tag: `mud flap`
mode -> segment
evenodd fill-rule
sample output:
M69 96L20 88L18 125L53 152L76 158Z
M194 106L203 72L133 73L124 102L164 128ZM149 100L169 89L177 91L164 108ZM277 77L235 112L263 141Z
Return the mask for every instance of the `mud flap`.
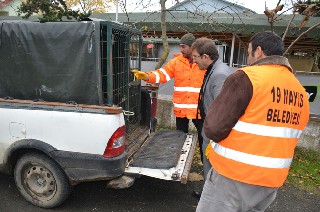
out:
M134 156L130 164L126 167L125 174L138 174L165 180L181 181L181 183L186 184L187 182L197 141L197 134L187 134L181 131L173 130L159 130L154 135L147 139L144 144Z

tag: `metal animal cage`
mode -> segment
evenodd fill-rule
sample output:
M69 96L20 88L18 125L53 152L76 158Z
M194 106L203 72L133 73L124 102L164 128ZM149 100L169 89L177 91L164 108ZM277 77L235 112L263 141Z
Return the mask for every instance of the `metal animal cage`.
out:
M100 27L100 42L101 60L102 82L102 91L104 104L115 105L122 107L124 111L127 129L127 133L129 133L138 127L141 119L141 86L140 81L135 81L134 76L129 70L136 69L141 70L141 57L142 39L141 32L137 30L112 22L101 22Z

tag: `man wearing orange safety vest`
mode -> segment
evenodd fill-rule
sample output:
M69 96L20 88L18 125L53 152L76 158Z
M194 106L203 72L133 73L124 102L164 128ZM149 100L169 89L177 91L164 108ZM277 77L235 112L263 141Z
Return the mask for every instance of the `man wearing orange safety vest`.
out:
M173 107L173 111L176 118L176 129L188 133L189 124L189 120L192 120L198 132L198 138L201 155L203 155L202 146L203 139L201 135L203 120L196 120L197 114L198 99L200 90L206 70L200 70L197 64L192 62L192 55L191 44L195 41L195 37L190 33L183 35L180 41L180 50L181 54L175 54L173 59L168 62L164 67L154 71L148 72L144 72L136 70L132 71L137 79L143 80L149 83L165 83L174 78Z
M306 91L293 74L292 69L287 59L283 56L284 46L280 37L272 32L266 31L257 34L251 38L248 48L248 67L239 69L227 78L219 96L213 102L209 108L203 126L206 136L213 141L207 148L208 157L212 167L207 177L199 203L196 212L221 211L264 211L275 199L278 188L282 186L286 179L298 140L309 119L309 103Z

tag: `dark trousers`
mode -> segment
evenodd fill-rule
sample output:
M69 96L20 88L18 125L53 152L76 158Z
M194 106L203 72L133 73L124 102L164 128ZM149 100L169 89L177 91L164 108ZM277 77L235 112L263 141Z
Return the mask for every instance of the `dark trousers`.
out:
M202 150L203 139L201 134L203 125L203 120L201 119L192 119L192 121L195 126L197 130L198 136L199 145L201 156L201 160L203 163L203 148ZM184 118L176 117L176 129L179 130L183 131L184 133L188 133L189 125L189 120L188 118Z

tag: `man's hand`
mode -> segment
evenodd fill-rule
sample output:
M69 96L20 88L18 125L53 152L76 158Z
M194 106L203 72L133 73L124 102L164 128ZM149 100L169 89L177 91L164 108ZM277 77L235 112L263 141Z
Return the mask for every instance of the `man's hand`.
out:
M144 72L136 70L131 70L132 74L133 72L136 78L137 79L144 80L148 80L149 77L148 74L147 74Z

